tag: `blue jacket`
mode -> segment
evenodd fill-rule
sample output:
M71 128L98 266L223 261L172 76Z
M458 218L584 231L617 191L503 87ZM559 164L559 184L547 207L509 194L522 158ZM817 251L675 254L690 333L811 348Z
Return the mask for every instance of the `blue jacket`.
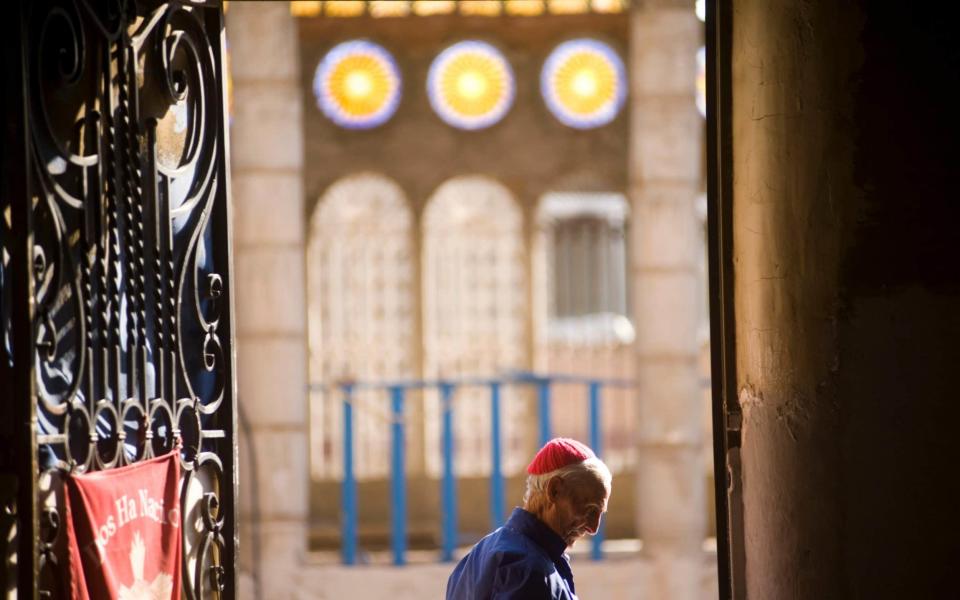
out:
M460 561L447 581L446 600L577 600L564 540L544 523L525 510L516 507L505 525L486 536Z

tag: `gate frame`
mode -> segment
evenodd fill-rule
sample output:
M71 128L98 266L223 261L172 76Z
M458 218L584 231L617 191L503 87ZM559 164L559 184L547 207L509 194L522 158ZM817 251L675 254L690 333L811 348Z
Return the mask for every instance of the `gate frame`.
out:
M0 147L0 219L4 219L3 208L9 208L10 230L5 232L0 222L0 262L3 248L10 254L6 281L0 274L0 319L4 297L8 293L12 347L7 352L2 321L0 325L0 595L14 590L20 598L40 598L41 555L40 478L36 373L36 336L38 329L33 259L34 232L33 211L30 202L33 193L29 66L35 58L30 56L30 32L27 17L34 0L17 0L4 7L7 16L0 20L0 34L3 38L3 92L0 104L5 118ZM218 0L117 0L120 5L152 10L164 4L190 7L200 12L201 23L210 45L219 94L206 105L219 112L219 130L215 145L216 156L212 174L218 181L211 204L210 227L214 238L212 258L225 282L226 301L220 301L218 334L223 352L223 401L215 417L225 439L215 453L223 465L218 514L222 519L223 549L213 567L222 586L221 597L237 598L239 569L238 502L239 493L238 474L235 332L229 142L225 63L226 45L222 2ZM12 552L17 564L14 572L7 560L7 535L16 529ZM184 573L181 587L194 580ZM84 10L85 0L77 0L78 10ZM168 403L175 409L178 398L169 398ZM177 431L176 412L170 427ZM197 457L202 451L202 426ZM115 431L122 431L122 423L118 420ZM118 452L122 452L122 440L118 439Z

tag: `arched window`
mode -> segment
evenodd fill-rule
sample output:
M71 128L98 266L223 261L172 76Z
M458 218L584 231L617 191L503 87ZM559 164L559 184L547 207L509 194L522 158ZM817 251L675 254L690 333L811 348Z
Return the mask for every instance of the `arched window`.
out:
M318 205L311 220L307 254L309 362L310 382L327 384L327 389L311 391L311 422L312 472L315 478L338 477L342 472L342 394L329 385L347 379L379 381L411 376L415 373L414 354L415 334L411 214L401 190L392 180L376 174L358 174L341 179L330 187ZM355 442L355 467L358 478L383 477L389 472L389 415L383 391L357 391L354 396Z
M426 378L466 376L487 376L528 366L526 323L527 288L524 266L523 221L521 212L508 190L497 182L478 176L453 178L438 188L426 207L423 223L424 373ZM490 419L489 390L464 387L458 391L454 402L455 470L460 475L488 473L490 468ZM526 424L526 410L513 390L506 388L503 392L502 424L505 472L516 472L522 465L522 429ZM424 410L427 421L426 462L430 474L438 473L441 467L440 434L441 408L436 394L427 394Z

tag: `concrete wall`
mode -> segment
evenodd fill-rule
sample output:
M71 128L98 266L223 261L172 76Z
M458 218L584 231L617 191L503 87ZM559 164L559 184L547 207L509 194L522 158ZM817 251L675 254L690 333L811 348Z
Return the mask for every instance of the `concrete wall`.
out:
M745 0L735 3L733 19L734 252L738 387L744 414L742 451L747 594L749 598L946 598L956 594L955 570L960 550L960 479L956 474L957 386L955 374L960 357L960 277L957 266L958 114L948 93L960 80L955 39L956 8L866 2Z

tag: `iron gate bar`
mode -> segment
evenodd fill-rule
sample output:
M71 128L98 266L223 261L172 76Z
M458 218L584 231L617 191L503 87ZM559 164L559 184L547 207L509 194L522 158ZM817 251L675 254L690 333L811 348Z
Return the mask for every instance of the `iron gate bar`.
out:
M223 325L222 337L226 339L227 349L222 358L225 382L229 396L225 408L226 416L223 420L223 428L205 433L204 437L209 440L222 439L224 469L229 475L229 506L224 515L222 531L233 538L228 543L229 553L221 559L221 569L229 569L229 577L222 570L218 573L227 580L225 588L235 598L240 596L238 586L240 566L238 549L240 545L237 503L239 497L238 450L237 437L239 418L234 391L237 387L235 335L236 325L233 278L234 268L232 246L233 242L232 181L230 170L229 118L230 100L226 92L229 73L225 72L227 49L224 15L224 2L220 0L204 0L205 4L215 9L206 11L207 29L216 33L214 48L214 67L216 80L219 84L219 104L217 108L223 134L216 138L217 150L222 159L218 166L218 173L223 189L222 201L215 205L213 218L221 224L222 241L213 245L214 262L225 266L228 277L225 285L221 275L218 280L208 280L208 292L214 301L226 304L225 316L221 314ZM259 579L255 584L259 589Z
M29 267L33 253L33 213L26 200L31 189L26 175L33 169L29 139L28 62L28 35L25 3L17 2L10 6L4 22L4 106L5 120L3 154L3 194L0 207L10 210L10 228L6 231L10 270L6 274L3 285L9 285L11 354L3 362L5 389L3 400L3 415L12 428L8 438L13 444L4 447L4 470L12 475L12 516L15 520L16 589L36 598L40 566L36 546L40 528L39 511L35 500L38 495L38 451L33 439L37 426L34 369L34 278ZM8 572L7 555L2 555L3 571ZM5 540L12 531L0 531ZM6 340L0 340L0 346L6 346Z
M745 573L743 515L741 494L742 484L739 462L741 410L737 393L736 328L734 305L733 222L733 196L732 111L733 107L732 40L733 3L725 0L706 0L705 28L707 113L706 118L707 168L707 213L709 308L712 390L712 420L719 599L724 600L745 597Z
M0 242L10 259L1 278L4 300L0 369L4 383L0 415L9 432L0 425L0 480L15 472L17 537L17 592L25 597L61 597L63 525L55 498L66 474L109 469L165 453L181 445L183 531L200 529L183 537L183 591L187 599L215 594L236 597L236 428L228 164L223 63L225 43L220 2L114 0L94 4L87 0L17 1L8 7L4 25L4 112L8 115L4 135L1 213L10 215L9 232L0 224ZM183 147L173 166L159 160L158 123L182 109ZM186 491L202 477L211 481L194 503ZM41 476L53 486L41 489ZM185 189L170 185L175 178Z

